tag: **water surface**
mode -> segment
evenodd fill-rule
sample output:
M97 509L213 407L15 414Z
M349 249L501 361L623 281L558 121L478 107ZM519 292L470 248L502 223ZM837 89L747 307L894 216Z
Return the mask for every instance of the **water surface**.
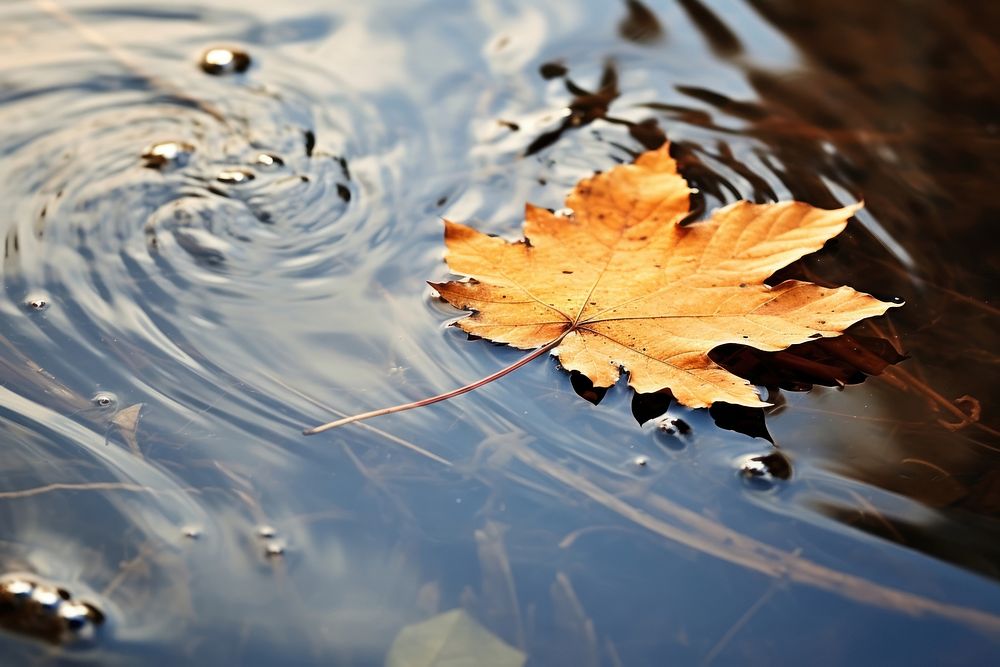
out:
M0 430L5 444L0 483L0 570L51 580L107 616L95 635L55 647L22 633L0 634L4 656L99 662L379 665L400 628L459 606L537 665L969 663L995 658L1000 644L1000 469L997 465L995 243L1000 15L977 3L611 2L257 2L170 3L21 0L0 7L0 239ZM579 397L552 360L540 360L497 383L454 401L305 439L299 430L334 417L424 397L489 374L519 358L516 351L464 338L424 281L445 279L441 217L516 239L525 202L556 209L575 182L669 138L701 214L740 198L763 202L795 198L828 208L863 199L867 205L838 240L779 275L857 288L907 305L850 332L878 359L909 357L866 381L856 366L844 371L845 387L807 387L844 359L812 347L801 353L827 370L787 372L789 358L753 361L774 402L765 423L773 441L718 427L709 413L670 406L663 422L635 423L628 389L615 386L597 407ZM202 53L218 47L242 49L250 58L246 72L203 70Z

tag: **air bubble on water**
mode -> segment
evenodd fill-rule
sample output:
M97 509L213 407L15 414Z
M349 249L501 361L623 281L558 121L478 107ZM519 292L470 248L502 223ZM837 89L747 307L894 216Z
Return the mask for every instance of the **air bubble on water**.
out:
M217 181L228 184L239 184L249 182L255 178L254 173L247 169L240 168L222 169L216 176Z
M202 534L202 530L199 526L193 525L187 525L181 528L182 535L186 538L194 540L200 538Z
M633 465L640 468L644 468L648 466L649 462L648 458L642 455L635 457L632 461Z
M90 608L86 605L72 602L68 602L61 605L58 610L58 614L66 623L71 630L78 630L87 624L91 616Z
M281 540L269 540L265 545L265 555L269 558L277 558L283 556L286 550L286 545Z
M141 156L148 168L163 168L171 165L182 166L186 163L191 154L195 149L193 145L180 141L164 141L149 145L144 150Z
M42 311L48 308L50 304L50 301L47 296L39 295L31 295L25 301L25 305L30 309L36 311Z
M261 153L257 155L255 162L259 165L266 166L280 166L284 165L283 159L275 155L267 153Z
M200 61L200 67L206 73L214 75L223 75L246 72L251 63L251 58L246 52L236 48L220 47L214 47L203 52Z
M666 417L656 422L657 430L665 434L672 435L677 434L682 435L686 435L690 434L692 429L689 424L682 419L670 417Z
M772 469L769 464L766 456L749 456L742 459L739 463L739 475L748 486L761 490L770 489L780 482L781 478Z
M655 431L657 441L669 449L679 451L685 448L688 439L681 437L683 435L678 432L678 428L671 418L667 418L657 421Z
M62 604L63 600L58 591L52 588L39 586L35 588L32 594L32 600L45 609L50 610L55 610Z
M107 392L99 392L91 398L92 403L98 407L106 408L115 406L117 403L117 398L113 393Z
M276 529L273 526L265 524L258 527L257 532L258 537L267 539L275 537L277 533Z
M20 579L13 579L3 582L0 586L0 590L8 594L17 598L26 598L31 596L34 590L35 586L32 582Z

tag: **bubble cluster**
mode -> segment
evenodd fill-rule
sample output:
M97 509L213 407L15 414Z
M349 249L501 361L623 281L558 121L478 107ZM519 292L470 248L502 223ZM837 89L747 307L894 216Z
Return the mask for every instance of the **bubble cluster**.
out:
M287 547L285 541L277 537L277 530L271 525L264 524L258 527L256 534L264 543L264 556L269 559L279 558L285 555Z
M36 311L41 311L45 310L49 307L50 303L49 299L45 296L39 295L35 295L28 297L25 301L25 306L30 309Z
M0 577L0 626L11 631L32 636L54 643L62 643L85 638L92 638L105 619L104 614L92 604L74 599L66 589L43 581L33 575L10 573Z

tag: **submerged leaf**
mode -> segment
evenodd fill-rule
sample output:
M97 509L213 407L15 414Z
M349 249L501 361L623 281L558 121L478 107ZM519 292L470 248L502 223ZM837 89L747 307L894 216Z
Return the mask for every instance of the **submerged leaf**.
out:
M720 345L737 343L772 352L815 338L836 336L862 318L880 315L893 305L847 287L829 288L790 279L772 287L763 282L775 271L813 251L841 232L860 204L829 211L796 201L759 205L744 201L719 209L708 220L682 226L689 213L690 189L666 147L640 155L637 161L581 181L565 201L573 215L562 216L528 205L523 240L513 244L446 221L447 262L452 271L473 279L431 285L451 304L474 313L456 324L470 334L526 350L560 341L553 352L564 368L587 375L595 388L611 387L626 370L629 383L640 394L669 389L680 403L690 407L707 407L718 401L752 407L765 406L749 383L715 363L707 353Z
M386 659L386 667L521 667L526 659L524 653L512 647L483 627L462 609L454 609L421 622L404 627L394 640Z
M111 424L116 426L132 452L141 458L143 456L137 440L136 433L141 412L144 405L143 403L137 403L121 410L117 412L111 420Z

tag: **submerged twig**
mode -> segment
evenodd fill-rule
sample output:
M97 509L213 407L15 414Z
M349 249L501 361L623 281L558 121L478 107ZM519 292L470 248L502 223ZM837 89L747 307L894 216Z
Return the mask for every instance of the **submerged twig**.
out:
M598 504L656 535L719 559L775 579L799 583L836 594L858 603L894 611L916 617L930 615L978 628L993 634L1000 632L1000 616L977 608L937 600L882 584L819 564L804 557L797 551L784 551L720 524L708 517L676 504L664 497L653 494L647 495L648 509L641 509L601 487L584 475L570 470L534 452L515 437L501 437L500 441L505 449L524 464L564 484Z

